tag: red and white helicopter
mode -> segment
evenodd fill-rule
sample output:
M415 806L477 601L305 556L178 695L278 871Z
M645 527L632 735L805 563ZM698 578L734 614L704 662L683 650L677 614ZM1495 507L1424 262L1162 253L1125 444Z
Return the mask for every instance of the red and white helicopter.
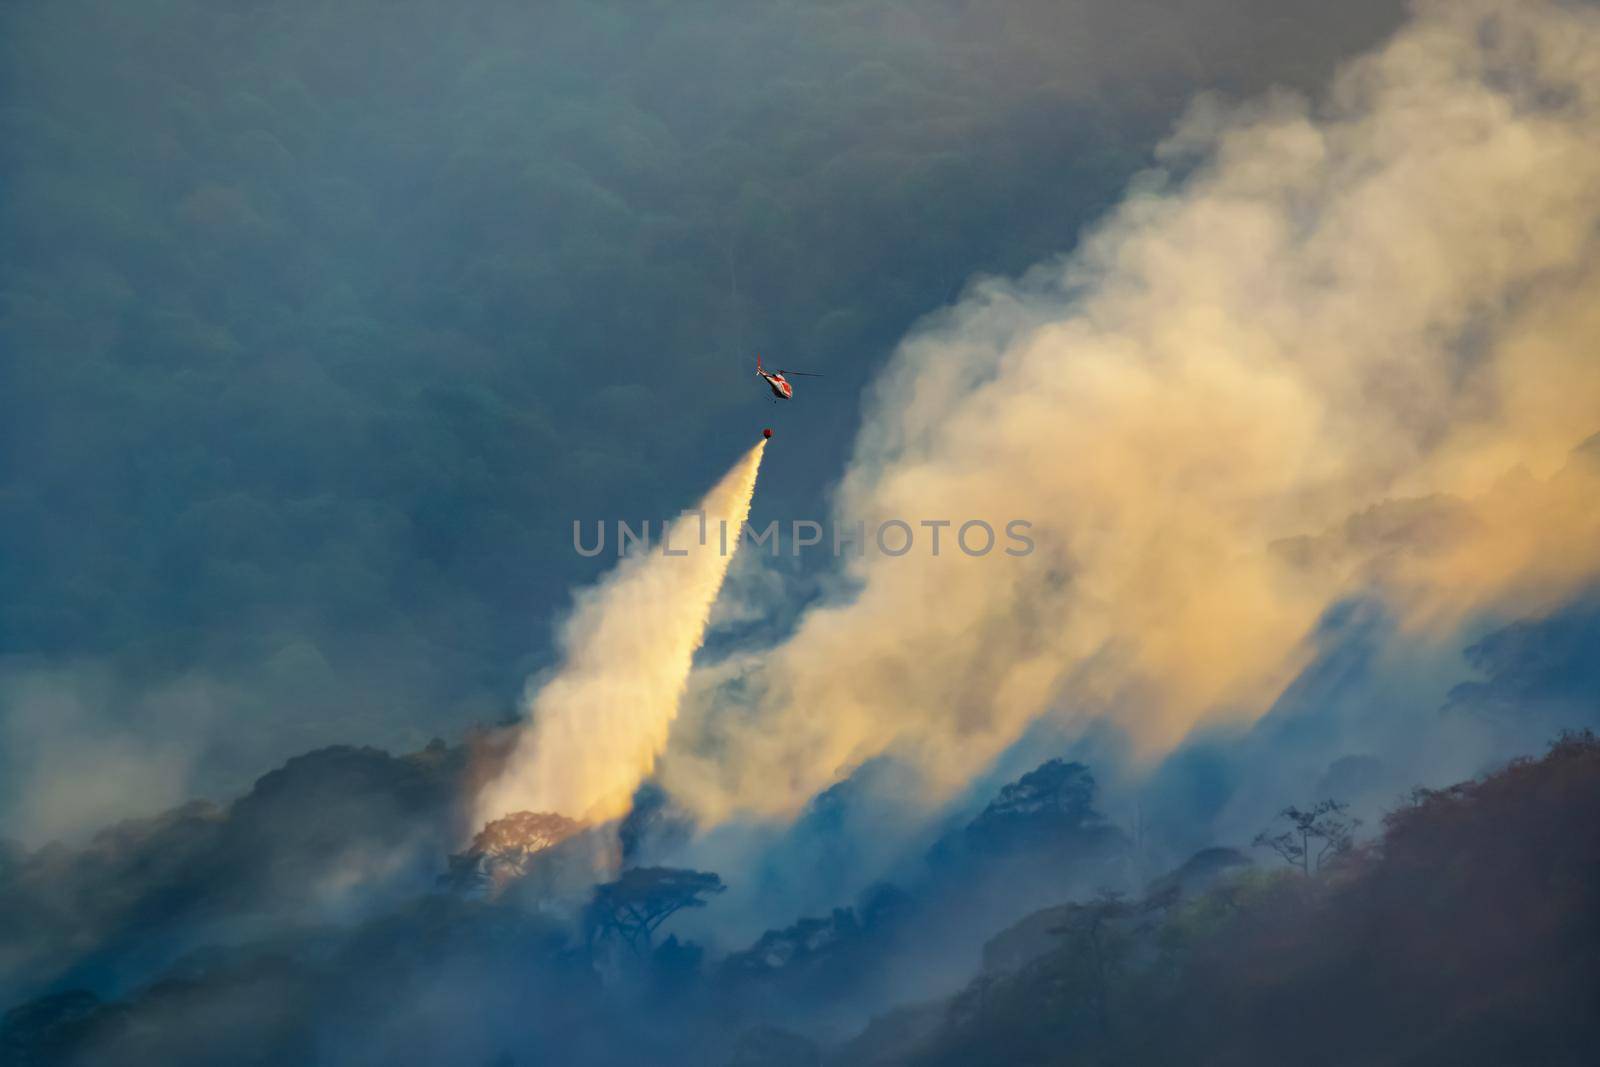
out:
M761 357L757 355L756 374L764 379L768 384L772 392L774 401L793 399L793 384L788 380L788 376L810 376L819 377L823 375L808 372L786 371L781 370L770 372L765 371L762 364Z

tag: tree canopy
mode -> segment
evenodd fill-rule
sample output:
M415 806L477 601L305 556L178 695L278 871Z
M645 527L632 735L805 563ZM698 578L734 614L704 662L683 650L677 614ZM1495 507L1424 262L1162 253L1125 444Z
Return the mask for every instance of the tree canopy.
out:
M590 943L615 935L636 953L648 952L655 931L669 918L684 908L705 907L707 896L724 892L726 888L719 876L713 873L662 867L637 867L625 870L617 880L596 886L590 906L588 923Z

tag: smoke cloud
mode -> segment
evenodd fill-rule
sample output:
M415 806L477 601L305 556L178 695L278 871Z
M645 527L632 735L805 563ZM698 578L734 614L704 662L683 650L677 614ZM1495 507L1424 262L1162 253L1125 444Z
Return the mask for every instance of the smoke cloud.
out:
M1305 662L1314 625L1329 607L1354 594L1381 596L1406 626L1446 634L1474 615L1541 610L1557 603L1600 570L1600 481L1593 439L1600 417L1600 14L1590 7L1539 2L1428 0L1387 44L1347 66L1317 105L1285 93L1239 108L1202 98L1116 211L1070 256L1015 281L986 280L904 342L876 390L836 505L840 521L1027 517L1038 549L1026 558L870 554L845 566L850 595L812 608L777 648L700 673L660 773L666 787L706 816L786 812L870 757L887 752L923 770L931 799L947 796L1044 714L1112 720L1146 758L1168 751L1199 726L1257 718Z
M0 659L0 836L14 836L31 847L57 839L76 840L108 824L157 812L187 799L195 785L194 764L217 725L213 687L199 677L130 696L125 682L103 664L83 660L66 667L50 668ZM126 719L130 712L139 729L130 728Z
M562 632L563 663L529 695L527 724L502 775L479 794L477 824L517 811L557 812L581 819L600 820L625 814L633 793L664 747L692 666L747 517L766 441L761 441L740 459L693 511L674 521L661 544L627 558L597 586L583 593Z

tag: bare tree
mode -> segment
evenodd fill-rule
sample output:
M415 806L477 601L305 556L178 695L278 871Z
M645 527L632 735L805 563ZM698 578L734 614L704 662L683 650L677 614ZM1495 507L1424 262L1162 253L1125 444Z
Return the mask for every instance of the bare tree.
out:
M1274 835L1269 829L1259 833L1253 841L1254 846L1270 848L1291 866L1298 867L1306 877L1317 871L1328 856L1345 852L1352 846L1354 830L1362 824L1360 819L1346 816L1348 804L1328 798L1307 810L1292 806L1283 809L1279 817L1290 824L1287 828Z

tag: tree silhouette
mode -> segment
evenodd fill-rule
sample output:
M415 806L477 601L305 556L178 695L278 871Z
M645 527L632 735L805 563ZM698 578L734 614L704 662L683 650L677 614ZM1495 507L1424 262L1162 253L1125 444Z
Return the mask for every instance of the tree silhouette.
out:
M723 892L727 888L716 873L671 868L629 868L618 880L596 886L588 909L587 924L590 945L614 934L640 956L650 949L652 934L665 920L683 908L705 906L704 896Z
M1327 856L1346 852L1352 846L1354 830L1362 824L1360 819L1345 816L1348 804L1328 798L1307 810L1291 806L1284 808L1279 817L1290 824L1288 828L1276 834L1264 829L1253 841L1253 846L1270 848L1291 866L1298 867L1306 877L1318 870Z

